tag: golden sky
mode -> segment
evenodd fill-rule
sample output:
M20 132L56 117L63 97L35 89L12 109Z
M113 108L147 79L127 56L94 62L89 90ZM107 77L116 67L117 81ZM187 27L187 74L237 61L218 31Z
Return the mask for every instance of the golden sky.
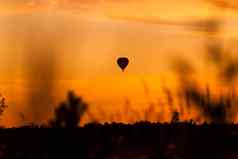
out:
M122 109L126 99L129 99L136 110L144 109L148 105L147 100L156 103L161 93L161 84L164 78L169 81L171 89L175 87L175 83L168 66L171 58L181 56L192 61L194 65L202 70L206 70L202 62L204 49L204 34L198 31L194 31L191 26L209 18L214 18L222 19L224 25L222 30L228 46L237 38L237 26L236 22L237 14L235 8L236 4L233 0L225 9L222 0L179 0L154 0L0 0L0 77L0 91L7 99L9 107L2 120L3 125L20 125L19 113L25 113L27 121L45 121L51 116L55 105L63 99L69 89L73 89L92 105L92 112L96 111L98 107L102 107L106 111L111 112ZM125 73L121 72L115 63L118 56L126 56L130 59L130 63ZM145 95L143 81L147 83L150 93L149 98ZM41 103L30 106L37 101L41 101ZM101 119L105 121L110 119Z

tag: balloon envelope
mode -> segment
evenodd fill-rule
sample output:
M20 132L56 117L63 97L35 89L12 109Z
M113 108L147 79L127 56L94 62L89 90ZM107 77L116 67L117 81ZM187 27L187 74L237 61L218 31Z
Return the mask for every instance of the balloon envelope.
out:
M125 57L121 57L117 59L117 63L122 70L123 72L124 70L127 66L128 66L129 62L128 58Z

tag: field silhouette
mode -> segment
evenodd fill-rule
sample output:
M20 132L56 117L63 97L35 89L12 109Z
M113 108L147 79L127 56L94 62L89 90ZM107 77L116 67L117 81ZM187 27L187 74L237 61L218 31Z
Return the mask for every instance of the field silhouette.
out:
M209 117L212 117L213 121L209 123L197 124L192 119L187 122L180 121L180 112L174 112L169 123L152 123L147 121L143 121L132 124L114 123L107 123L101 124L95 121L83 126L79 126L82 116L86 113L88 106L82 98L77 96L74 92L70 91L67 96L66 101L61 103L55 110L55 114L48 124L39 125L35 124L27 125L16 128L0 129L0 159L34 159L73 158L98 159L112 159L116 158L123 159L131 158L154 159L176 159L180 158L189 159L198 159L202 158L215 159L236 159L238 156L238 124L224 123L224 119L220 110L214 109L208 109L214 104L210 101L204 101L200 94L192 91L188 94L193 102L199 102L203 103L207 111ZM222 108L226 106L228 105L221 105ZM7 107L3 106L3 110Z
M85 125L84 127L63 129L55 128L51 129L42 127L27 126L14 129L2 129L0 132L1 158L14 158L18 159L29 158L29 159L34 158L44 159L51 158L79 158L92 159L105 158L109 159L118 158L152 158L156 159L158 158L167 159L186 158L184 159L198 158L222 159L229 158L237 158L238 138L238 126L232 124L228 125L224 124L210 124L196 125L192 123L175 123L171 124L167 123L159 123L139 122L141 123L129 124L115 123L102 125L97 123Z

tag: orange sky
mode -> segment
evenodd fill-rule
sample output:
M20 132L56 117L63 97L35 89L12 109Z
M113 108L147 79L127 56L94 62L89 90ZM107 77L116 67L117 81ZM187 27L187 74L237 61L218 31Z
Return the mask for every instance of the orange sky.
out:
M0 0L0 68L1 72L0 79L0 91L7 99L9 107L2 120L2 125L20 125L19 112L25 113L26 121L43 121L52 116L54 105L63 100L67 90L72 89L85 98L90 104L93 112L97 111L97 107L103 107L104 111L113 112L124 109L125 101L128 97L135 109L141 112L148 106L148 100L156 104L161 96L162 79L166 79L168 83L173 83L168 87L175 88L174 78L169 69L169 64L172 57L180 56L193 61L193 64L201 70L206 71L202 61L204 49L204 34L193 30L187 24L214 17L221 18L224 23L222 34L228 47L238 35L236 22L237 14L235 10L229 9L224 10L209 1L201 0L180 0L179 3L175 0L119 0ZM130 58L130 63L125 73L122 73L116 65L115 61L118 56L126 56ZM145 94L142 80L147 82L150 92L149 98ZM42 102L32 108L31 103L44 98ZM114 120L108 117L102 121Z

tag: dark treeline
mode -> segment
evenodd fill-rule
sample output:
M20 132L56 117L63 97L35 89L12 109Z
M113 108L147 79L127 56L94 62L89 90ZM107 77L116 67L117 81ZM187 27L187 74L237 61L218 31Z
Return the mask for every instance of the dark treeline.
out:
M24 127L20 128L4 129L0 129L0 152L1 158L28 159L74 158L95 159L112 159L116 158L123 159L141 158L150 159L176 159L180 158L187 159L199 159L203 158L214 159L237 158L238 154L238 125L233 124L210 124L196 125L192 123L179 123L179 122L172 124L167 123L163 124L159 123L140 122L133 124L123 124L117 123L107 124L101 124L93 123L80 127L72 129L65 129L53 128L55 129Z

